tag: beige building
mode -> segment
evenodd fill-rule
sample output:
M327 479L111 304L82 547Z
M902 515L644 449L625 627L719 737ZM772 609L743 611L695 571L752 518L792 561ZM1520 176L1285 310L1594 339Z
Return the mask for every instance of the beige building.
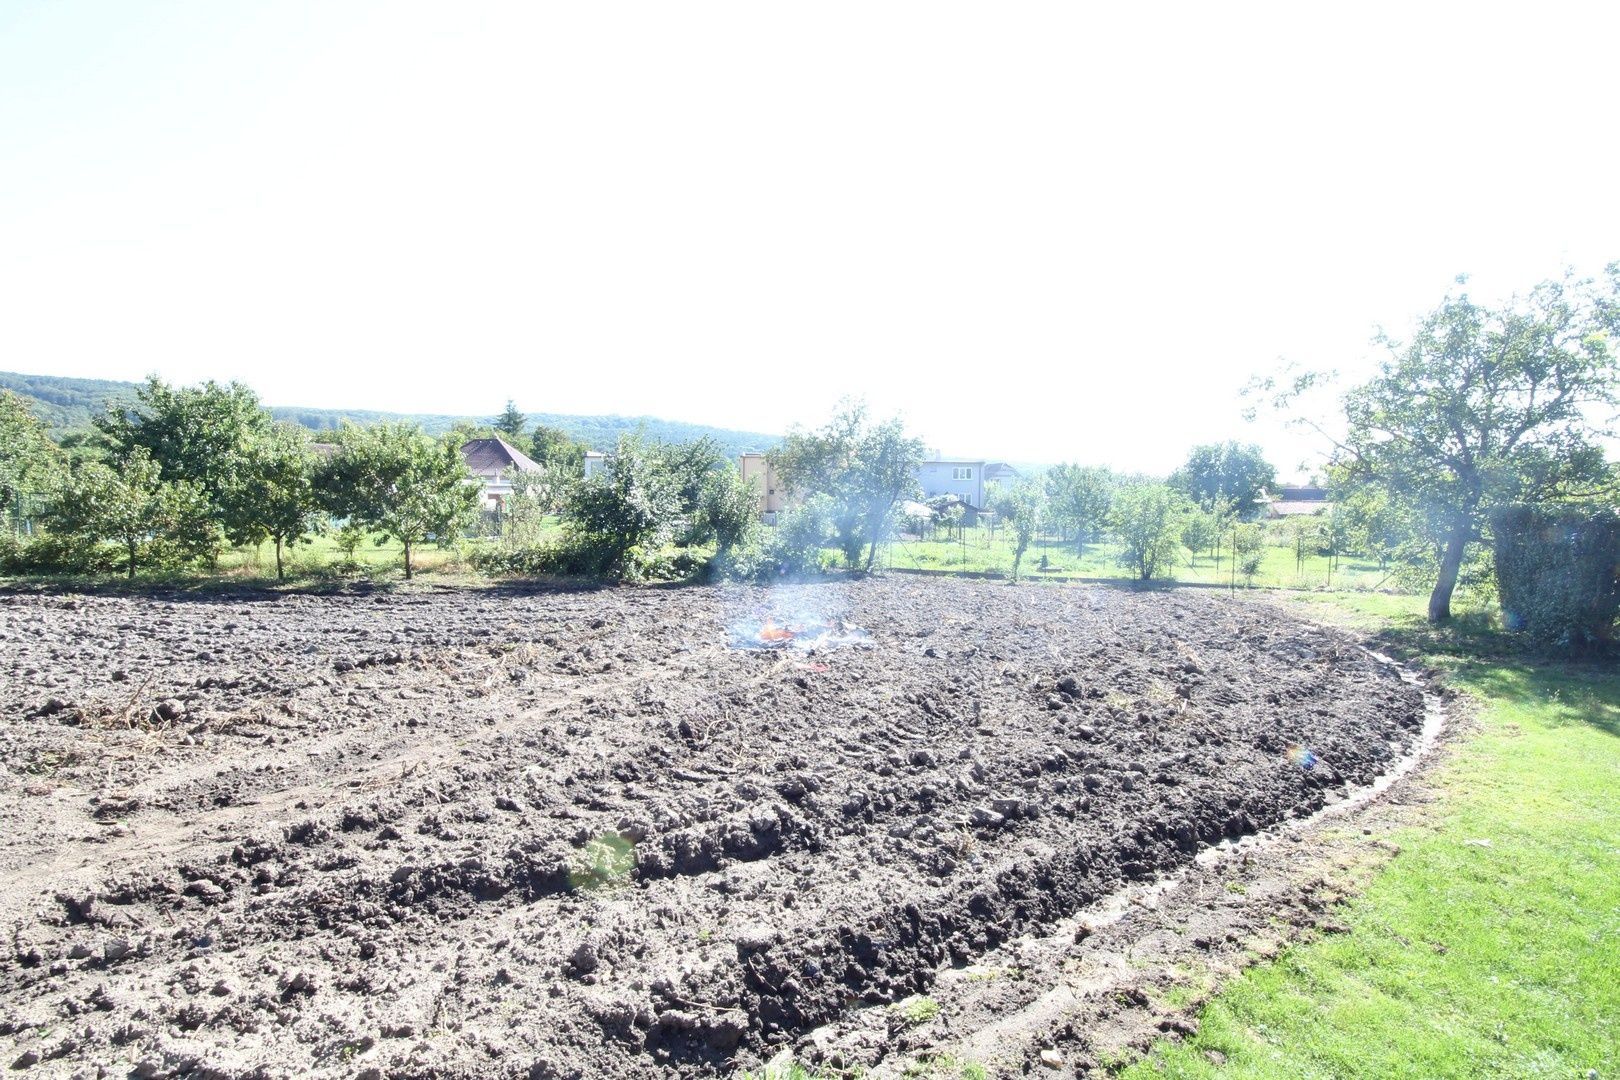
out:
M786 493L780 486L778 478L766 455L762 453L746 453L739 456L739 468L744 481L753 485L756 490L761 518L768 522L774 522L775 516L785 505Z

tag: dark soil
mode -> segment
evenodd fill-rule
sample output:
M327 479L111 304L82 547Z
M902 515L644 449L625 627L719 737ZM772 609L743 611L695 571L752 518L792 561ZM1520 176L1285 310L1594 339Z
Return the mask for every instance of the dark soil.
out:
M0 1062L37 1074L627 1077L725 1075L793 1046L811 1052L816 1028L919 992L1019 936L1043 931L1124 884L1185 865L1202 846L1304 816L1388 768L1423 723L1422 697L1346 635L1217 596L903 579L767 590L435 591L366 596L191 598L0 596L0 714L6 746L0 784L0 918L9 932L0 997ZM865 627L873 643L821 653L731 650L731 625L808 613Z

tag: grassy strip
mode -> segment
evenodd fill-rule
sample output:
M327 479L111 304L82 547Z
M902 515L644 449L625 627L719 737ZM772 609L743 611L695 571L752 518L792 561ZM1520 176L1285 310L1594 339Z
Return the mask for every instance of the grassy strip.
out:
M897 541L882 548L884 565L897 569L1011 575L1014 548L1006 530L967 529L963 541L937 539ZM1314 552L1298 563L1291 549L1269 545L1262 550L1262 562L1253 586L1292 589L1370 589L1388 586L1389 576L1374 560L1348 555L1333 561ZM1087 544L1083 554L1076 554L1073 544L1041 539L1026 552L1021 573L1033 581L1049 574L1090 578L1129 579L1133 572L1118 562L1119 545L1110 541ZM1216 585L1234 584L1230 557L1217 561L1206 554L1185 554L1171 574L1177 582ZM1234 580L1239 589L1246 585L1240 573ZM1044 556L1047 569L1040 567Z
M1331 597L1335 609L1375 621L1392 642L1413 647L1480 703L1477 731L1465 736L1438 777L1442 797L1421 822L1394 836L1402 851L1340 917L1351 932L1302 943L1244 974L1204 1007L1199 1034L1184 1043L1163 1043L1124 1073L1128 1077L1552 1077L1613 1076L1620 1067L1620 675L1611 670L1536 665L1503 653L1493 635L1474 627L1438 637L1420 629L1416 598Z

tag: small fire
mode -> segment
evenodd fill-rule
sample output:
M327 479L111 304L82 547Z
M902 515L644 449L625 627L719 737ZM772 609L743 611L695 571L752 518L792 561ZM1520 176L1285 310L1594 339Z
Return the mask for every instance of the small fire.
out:
M871 635L861 628L842 620L835 621L811 616L778 621L774 616L759 622L744 621L730 626L731 647L741 649L768 650L790 649L807 652L853 645L869 647L872 643Z

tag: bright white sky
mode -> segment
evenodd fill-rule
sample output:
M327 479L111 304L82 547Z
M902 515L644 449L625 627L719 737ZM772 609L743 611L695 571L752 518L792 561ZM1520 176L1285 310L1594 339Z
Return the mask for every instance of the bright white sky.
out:
M244 379L269 403L492 415L511 396L527 411L646 414L766 431L820 422L846 393L904 417L933 447L1019 461L1073 460L1165 472L1196 442L1236 437L1263 442L1286 476L1307 456L1300 439L1242 419L1238 387L1282 358L1345 369L1367 361L1374 324L1403 328L1468 270L1476 295L1523 288L1571 263L1587 273L1620 256L1613 71L1620 7L1602 4L1149 5L890 3L484 3L0 1L0 370L113 378Z

